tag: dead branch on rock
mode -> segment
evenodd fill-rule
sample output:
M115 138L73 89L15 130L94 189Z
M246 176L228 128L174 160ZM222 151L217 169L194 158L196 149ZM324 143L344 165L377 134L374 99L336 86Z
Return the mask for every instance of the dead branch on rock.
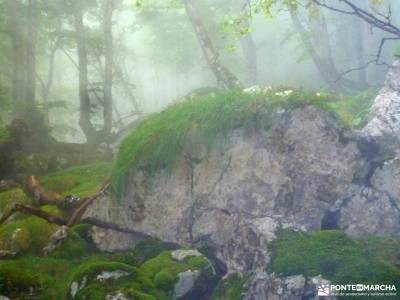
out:
M35 204L40 205L44 205L49 204L53 205L60 206L64 204L64 197L61 195L55 192L49 192L44 189L40 184L38 180L34 176L30 176L27 183L25 187L25 192L34 199Z
M80 220L83 215L88 207L97 199L103 195L104 195L110 186L110 181L107 181L102 187L99 192L92 196L88 197L84 199L82 204L75 210L70 219L68 223L69 227L73 226L78 220Z
M97 193L91 196L84 198L80 206L73 211L72 215L69 219L49 213L35 206L17 203L8 211L4 213L0 220L0 225L4 224L11 216L18 212L35 216L45 220L50 223L56 224L60 226L67 225L69 228L78 223L82 223L92 225L106 229L110 229L121 232L135 234L139 236L141 235L140 233L126 228L121 227L115 224L93 218L86 218L81 221L82 217L87 209L93 202L106 193L110 186L110 181L107 181ZM28 183L30 194L37 198L38 203L43 204L56 204L60 205L64 200L59 194L51 192L44 192L40 185L33 175L31 176Z

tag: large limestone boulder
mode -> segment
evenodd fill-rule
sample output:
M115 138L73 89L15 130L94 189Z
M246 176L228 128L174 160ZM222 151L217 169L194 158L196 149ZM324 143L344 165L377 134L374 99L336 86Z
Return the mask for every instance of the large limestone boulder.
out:
M270 258L266 246L275 236L277 229L289 227L307 231L320 229L322 220L326 212L351 186L356 173L365 166L365 160L357 145L327 113L310 105L290 112L282 113L271 129L267 131L262 130L250 135L239 129L231 132L224 144L213 148L208 154L201 146L185 154L185 159L178 162L172 171L162 170L151 176L146 176L142 171L132 171L127 179L128 185L124 198L118 201L105 197L96 202L89 210L84 217L96 217L147 235L157 237L164 241L199 247L204 246L211 247L219 259L225 263L229 272L242 272L263 270Z

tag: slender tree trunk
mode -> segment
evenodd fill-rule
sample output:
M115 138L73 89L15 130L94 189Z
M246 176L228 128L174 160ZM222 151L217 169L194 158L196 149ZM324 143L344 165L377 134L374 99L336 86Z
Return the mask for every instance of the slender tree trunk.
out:
M8 0L7 4L9 19L8 24L8 28L11 40L13 68L12 75L12 92L11 92L14 111L14 117L23 117L23 113L22 111L25 105L26 96L25 95L26 90L25 87L25 79L24 72L26 71L25 56L24 49L26 49L24 41L23 28L23 18L21 14L23 11L23 6L18 0Z
M35 104L36 87L36 47L37 25L37 20L36 16L37 12L37 0L29 0L28 7L27 47L26 50L27 65L26 74L27 77L26 82L26 102L28 107L25 108L29 109Z
M74 21L75 21L76 38L78 54L79 87L80 111L79 124L89 144L96 138L96 131L94 127L91 122L90 101L88 90L88 70L87 55L85 35L85 29L83 23L83 13L81 9L77 8L75 11Z
M113 0L105 0L104 5L104 30L105 52L105 59L104 82L104 108L103 112L104 120L104 131L105 135L110 135L112 128L112 107L113 101L112 97L113 77L113 41L112 22L113 8L114 10Z
M248 33L246 36L241 39L241 43L242 49L246 64L246 66L251 84L256 85L258 84L258 55L255 43L254 42L253 37L251 33Z
M336 90L342 90L355 89L356 85L351 81L344 78L340 78L340 74L337 70L332 58L329 42L329 36L321 37L320 43L324 44L318 47L322 49L322 55L318 52L309 33L300 20L297 11L294 9L289 9L290 15L295 29L300 36L304 46L310 55L319 73L331 89ZM328 35L325 21L320 19L318 27L319 35Z
M192 0L183 0L186 12L193 27L195 32L208 65L215 76L217 80L218 84L225 88L234 88L240 86L240 82L236 76L226 67L222 64L220 60L219 53L214 46L208 33L197 10L194 5Z

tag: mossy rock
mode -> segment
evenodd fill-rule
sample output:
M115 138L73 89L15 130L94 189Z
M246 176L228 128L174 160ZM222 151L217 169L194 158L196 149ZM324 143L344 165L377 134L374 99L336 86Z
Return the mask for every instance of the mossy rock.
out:
M66 240L62 243L60 247L51 252L49 256L54 258L71 259L77 259L90 256L95 250L93 246L90 244L76 232L74 230L68 229L68 236Z
M21 254L34 254L41 255L44 246L45 248L51 235L57 230L58 226L54 224L51 224L44 220L35 216L30 216L23 219L17 220L7 224L2 225L0 228L0 248L6 250L11 250Z
M266 90L259 93L246 93L239 91L230 91L220 92L213 96L206 96L194 98L170 107L162 112L150 116L146 119L129 135L123 141L116 161L113 167L112 176L114 190L119 198L123 195L128 172L133 169L142 170L147 174L152 174L160 169L171 169L177 161L183 157L182 152L197 148L201 145L208 149L223 142L228 133L237 128L242 128L250 134L262 130L268 130L279 116L278 112L291 110L308 105L314 105L333 115L343 127L360 126L367 117L372 101L371 93L353 96L332 95L327 93L295 89L287 90L279 88ZM363 113L359 114L362 108Z
M11 299L26 299L25 297L33 291L34 296L38 299L66 299L59 291L63 291L67 283L68 275L71 271L73 264L67 260L33 257L28 256L1 262L0 267L0 294L8 297Z
M6 211L12 208L13 205L17 203L26 204L31 204L32 202L30 198L25 194L23 190L19 188L14 188L16 189L7 190L9 191L0 192L0 214L2 214ZM13 219L16 219L16 216L14 216Z
M400 239L370 237L356 238L352 238L340 231L321 231L316 233L307 234L295 232L285 232L271 244L272 256L272 262L269 270L278 274L285 276L302 274L306 276L316 276L320 274L325 278L336 284L364 283L379 284L400 284L400 268L392 261L394 257L400 257Z

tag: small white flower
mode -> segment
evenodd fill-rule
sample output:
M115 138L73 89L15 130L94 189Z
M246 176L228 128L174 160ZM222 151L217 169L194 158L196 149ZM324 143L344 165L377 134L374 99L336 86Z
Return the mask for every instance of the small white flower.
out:
M294 92L291 90L285 90L287 91L277 92L274 94L277 96L283 97L288 96Z
M321 95L321 93L317 92L316 95L318 97L322 96Z

